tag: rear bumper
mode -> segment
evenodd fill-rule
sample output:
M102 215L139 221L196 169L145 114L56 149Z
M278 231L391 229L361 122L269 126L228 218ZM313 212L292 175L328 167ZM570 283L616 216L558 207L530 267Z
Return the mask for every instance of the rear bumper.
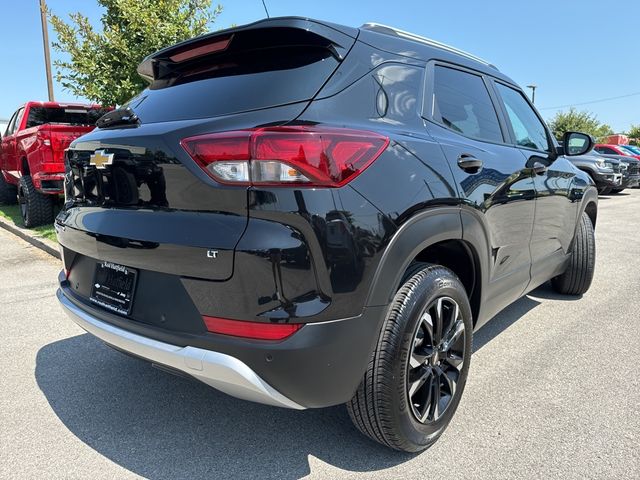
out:
M229 355L190 346L182 347L165 343L124 330L92 316L74 304L58 288L57 297L66 314L83 329L110 345L152 362L179 370L217 389L235 397L270 405L298 409L305 408L281 394L268 384L243 362Z
M309 323L292 336L282 341L258 341L209 333L197 334L173 332L117 315L85 303L74 296L66 282L62 281L57 296L62 307L72 320L88 332L120 350L155 363L180 371L232 396L265 404L297 409L326 407L344 403L352 397L364 374L372 351L377 341L379 328L386 310L384 306L366 308L362 315L340 320Z
M64 172L57 173L45 172L38 172L32 175L32 179L36 188L43 193L55 195L59 195L64 193Z

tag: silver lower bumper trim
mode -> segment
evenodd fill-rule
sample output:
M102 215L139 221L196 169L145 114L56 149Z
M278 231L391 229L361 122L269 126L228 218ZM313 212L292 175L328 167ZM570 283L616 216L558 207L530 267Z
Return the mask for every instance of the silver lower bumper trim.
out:
M109 344L155 363L168 366L181 371L225 393L238 398L265 404L295 409L305 408L284 396L264 381L247 365L235 357L217 352L189 346L184 347L168 344L127 331L95 318L73 303L58 289L57 298L68 316L83 329Z

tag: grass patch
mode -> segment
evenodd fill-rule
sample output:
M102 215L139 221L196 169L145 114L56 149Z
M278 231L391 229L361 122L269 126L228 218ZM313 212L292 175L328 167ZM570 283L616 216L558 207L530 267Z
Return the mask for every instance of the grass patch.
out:
M21 228L24 228L21 213L18 205L12 205L4 206L0 206L0 216L12 221L15 225ZM52 241L57 242L57 238L53 224L32 228L31 230L38 236Z

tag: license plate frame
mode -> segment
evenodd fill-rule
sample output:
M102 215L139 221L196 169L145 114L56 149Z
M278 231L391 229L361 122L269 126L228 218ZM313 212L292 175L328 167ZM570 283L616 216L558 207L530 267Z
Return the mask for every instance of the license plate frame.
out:
M107 261L101 261L96 263L91 292L89 300L93 303L105 309L120 315L129 316L132 309L138 277L138 270L122 265Z

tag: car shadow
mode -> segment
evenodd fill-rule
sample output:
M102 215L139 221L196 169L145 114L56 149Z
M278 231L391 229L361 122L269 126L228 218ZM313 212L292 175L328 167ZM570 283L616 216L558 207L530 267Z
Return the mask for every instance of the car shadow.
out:
M45 345L37 354L35 375L37 383L55 413L65 426L83 442L107 458L136 474L149 479L204 478L298 479L310 473L309 455L342 469L362 472L380 470L408 461L413 455L392 451L364 437L353 427L344 406L298 411L266 406L233 398L198 382L165 373L140 360L134 359L109 348L90 335L85 334Z
M199 478L226 478L297 479L310 474L309 455L347 471L366 472L382 470L408 461L416 455L392 451L364 437L352 425L344 406L298 411L271 407L235 399L198 382L168 374L152 367L146 362L129 357L106 346L90 335L84 334L45 345L37 353L35 375L37 383L55 413L65 426L83 442L107 458L136 474L150 479ZM534 298L548 298L550 287L543 286L509 306L478 331L474 337L474 352L480 349L541 302Z
M473 343L473 352L477 352L494 338L515 323L523 316L536 307L541 304L541 300L549 300L572 301L579 300L582 296L569 296L560 294L554 291L550 282L546 282L504 309L478 330L474 332Z

